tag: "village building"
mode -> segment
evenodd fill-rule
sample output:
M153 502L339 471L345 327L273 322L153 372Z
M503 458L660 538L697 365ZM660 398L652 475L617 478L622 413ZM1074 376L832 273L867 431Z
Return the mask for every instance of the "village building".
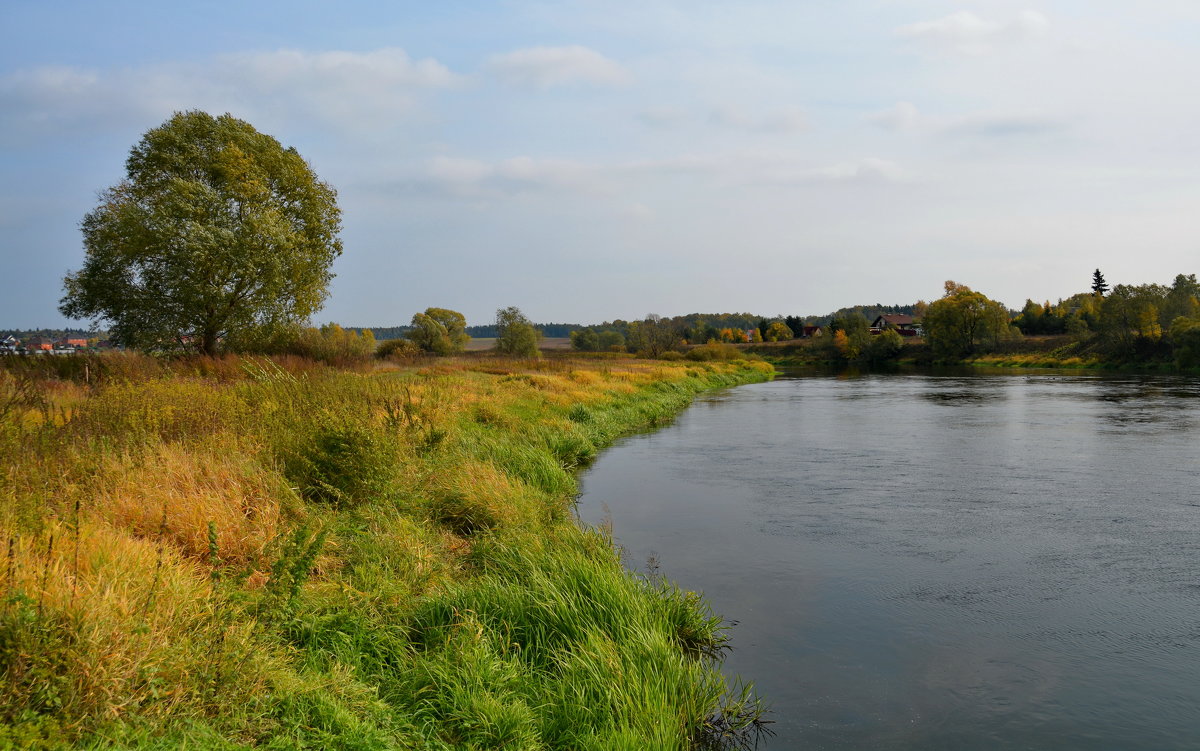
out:
M894 330L899 334L906 337L921 336L922 332L920 324L916 323L911 315L903 314L886 314L879 316L871 323L870 328L871 333L876 334L888 329Z

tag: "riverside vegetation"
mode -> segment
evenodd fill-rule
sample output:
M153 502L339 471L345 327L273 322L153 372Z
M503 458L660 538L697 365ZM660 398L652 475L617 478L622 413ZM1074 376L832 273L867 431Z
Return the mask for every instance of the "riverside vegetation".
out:
M737 747L760 722L761 709L751 690L728 683L717 669L726 639L722 624L699 596L626 570L606 533L577 526L569 509L577 487L574 472L618 436L668 420L699 391L772 377L762 362L652 362L613 357L531 360L486 357L338 368L297 357L156 359L132 354L102 357L6 358L0 381L0 748L539 749L670 749Z

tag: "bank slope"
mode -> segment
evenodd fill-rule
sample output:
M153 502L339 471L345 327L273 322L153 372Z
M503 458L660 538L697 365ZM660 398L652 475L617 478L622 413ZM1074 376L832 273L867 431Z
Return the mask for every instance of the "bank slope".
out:
M717 669L724 637L719 621L698 596L626 573L607 538L576 527L569 512L578 470L615 437L668 420L700 391L771 378L763 363L667 363L621 360L507 361L465 358L417 368L347 373L296 360L195 360L164 364L127 356L92 360L87 368L48 365L0 370L1 541L5 556L0 625L0 747L571 749L677 749L730 741L757 715L752 699L731 692Z

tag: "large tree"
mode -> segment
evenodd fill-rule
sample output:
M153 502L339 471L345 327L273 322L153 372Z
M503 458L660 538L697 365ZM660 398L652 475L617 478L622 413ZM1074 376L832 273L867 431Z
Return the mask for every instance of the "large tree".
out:
M415 314L412 319L412 328L405 336L414 342L424 351L444 355L462 352L471 337L465 333L466 323L463 314L453 310L437 308L427 308L425 312Z
M336 192L316 175L294 148L285 148L274 138L227 114L217 117L198 111L179 113L144 135L128 157L126 179L100 193L100 205L82 219L86 255L83 268L67 276L60 310L71 318L91 318L108 324L113 340L144 349L188 349L211 355L220 349L252 346L307 319L325 300L333 260L342 253Z
M1005 306L966 286L947 280L943 297L929 305L923 320L926 336L934 352L943 357L959 357L977 352L981 348L1009 335L1009 315Z
M497 337L495 346L498 352L516 357L539 358L540 354L538 346L542 334L522 312L515 305L497 310L496 317Z
M648 314L645 319L631 324L627 341L630 349L644 356L656 358L669 351L677 350L682 339L681 334L670 320L656 314Z

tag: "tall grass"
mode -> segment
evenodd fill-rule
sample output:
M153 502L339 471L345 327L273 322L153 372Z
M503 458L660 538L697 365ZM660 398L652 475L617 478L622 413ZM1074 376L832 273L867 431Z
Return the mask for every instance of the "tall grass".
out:
M695 595L623 571L609 539L576 527L567 511L580 469L617 436L667 421L700 390L771 377L762 363L554 359L532 362L464 358L402 368L387 363L372 371L341 371L296 358L162 361L126 355L60 364L13 364L0 372L0 745L4 747L387 748L686 748L736 739L756 719L755 703L728 687L717 669L724 637L720 622Z

